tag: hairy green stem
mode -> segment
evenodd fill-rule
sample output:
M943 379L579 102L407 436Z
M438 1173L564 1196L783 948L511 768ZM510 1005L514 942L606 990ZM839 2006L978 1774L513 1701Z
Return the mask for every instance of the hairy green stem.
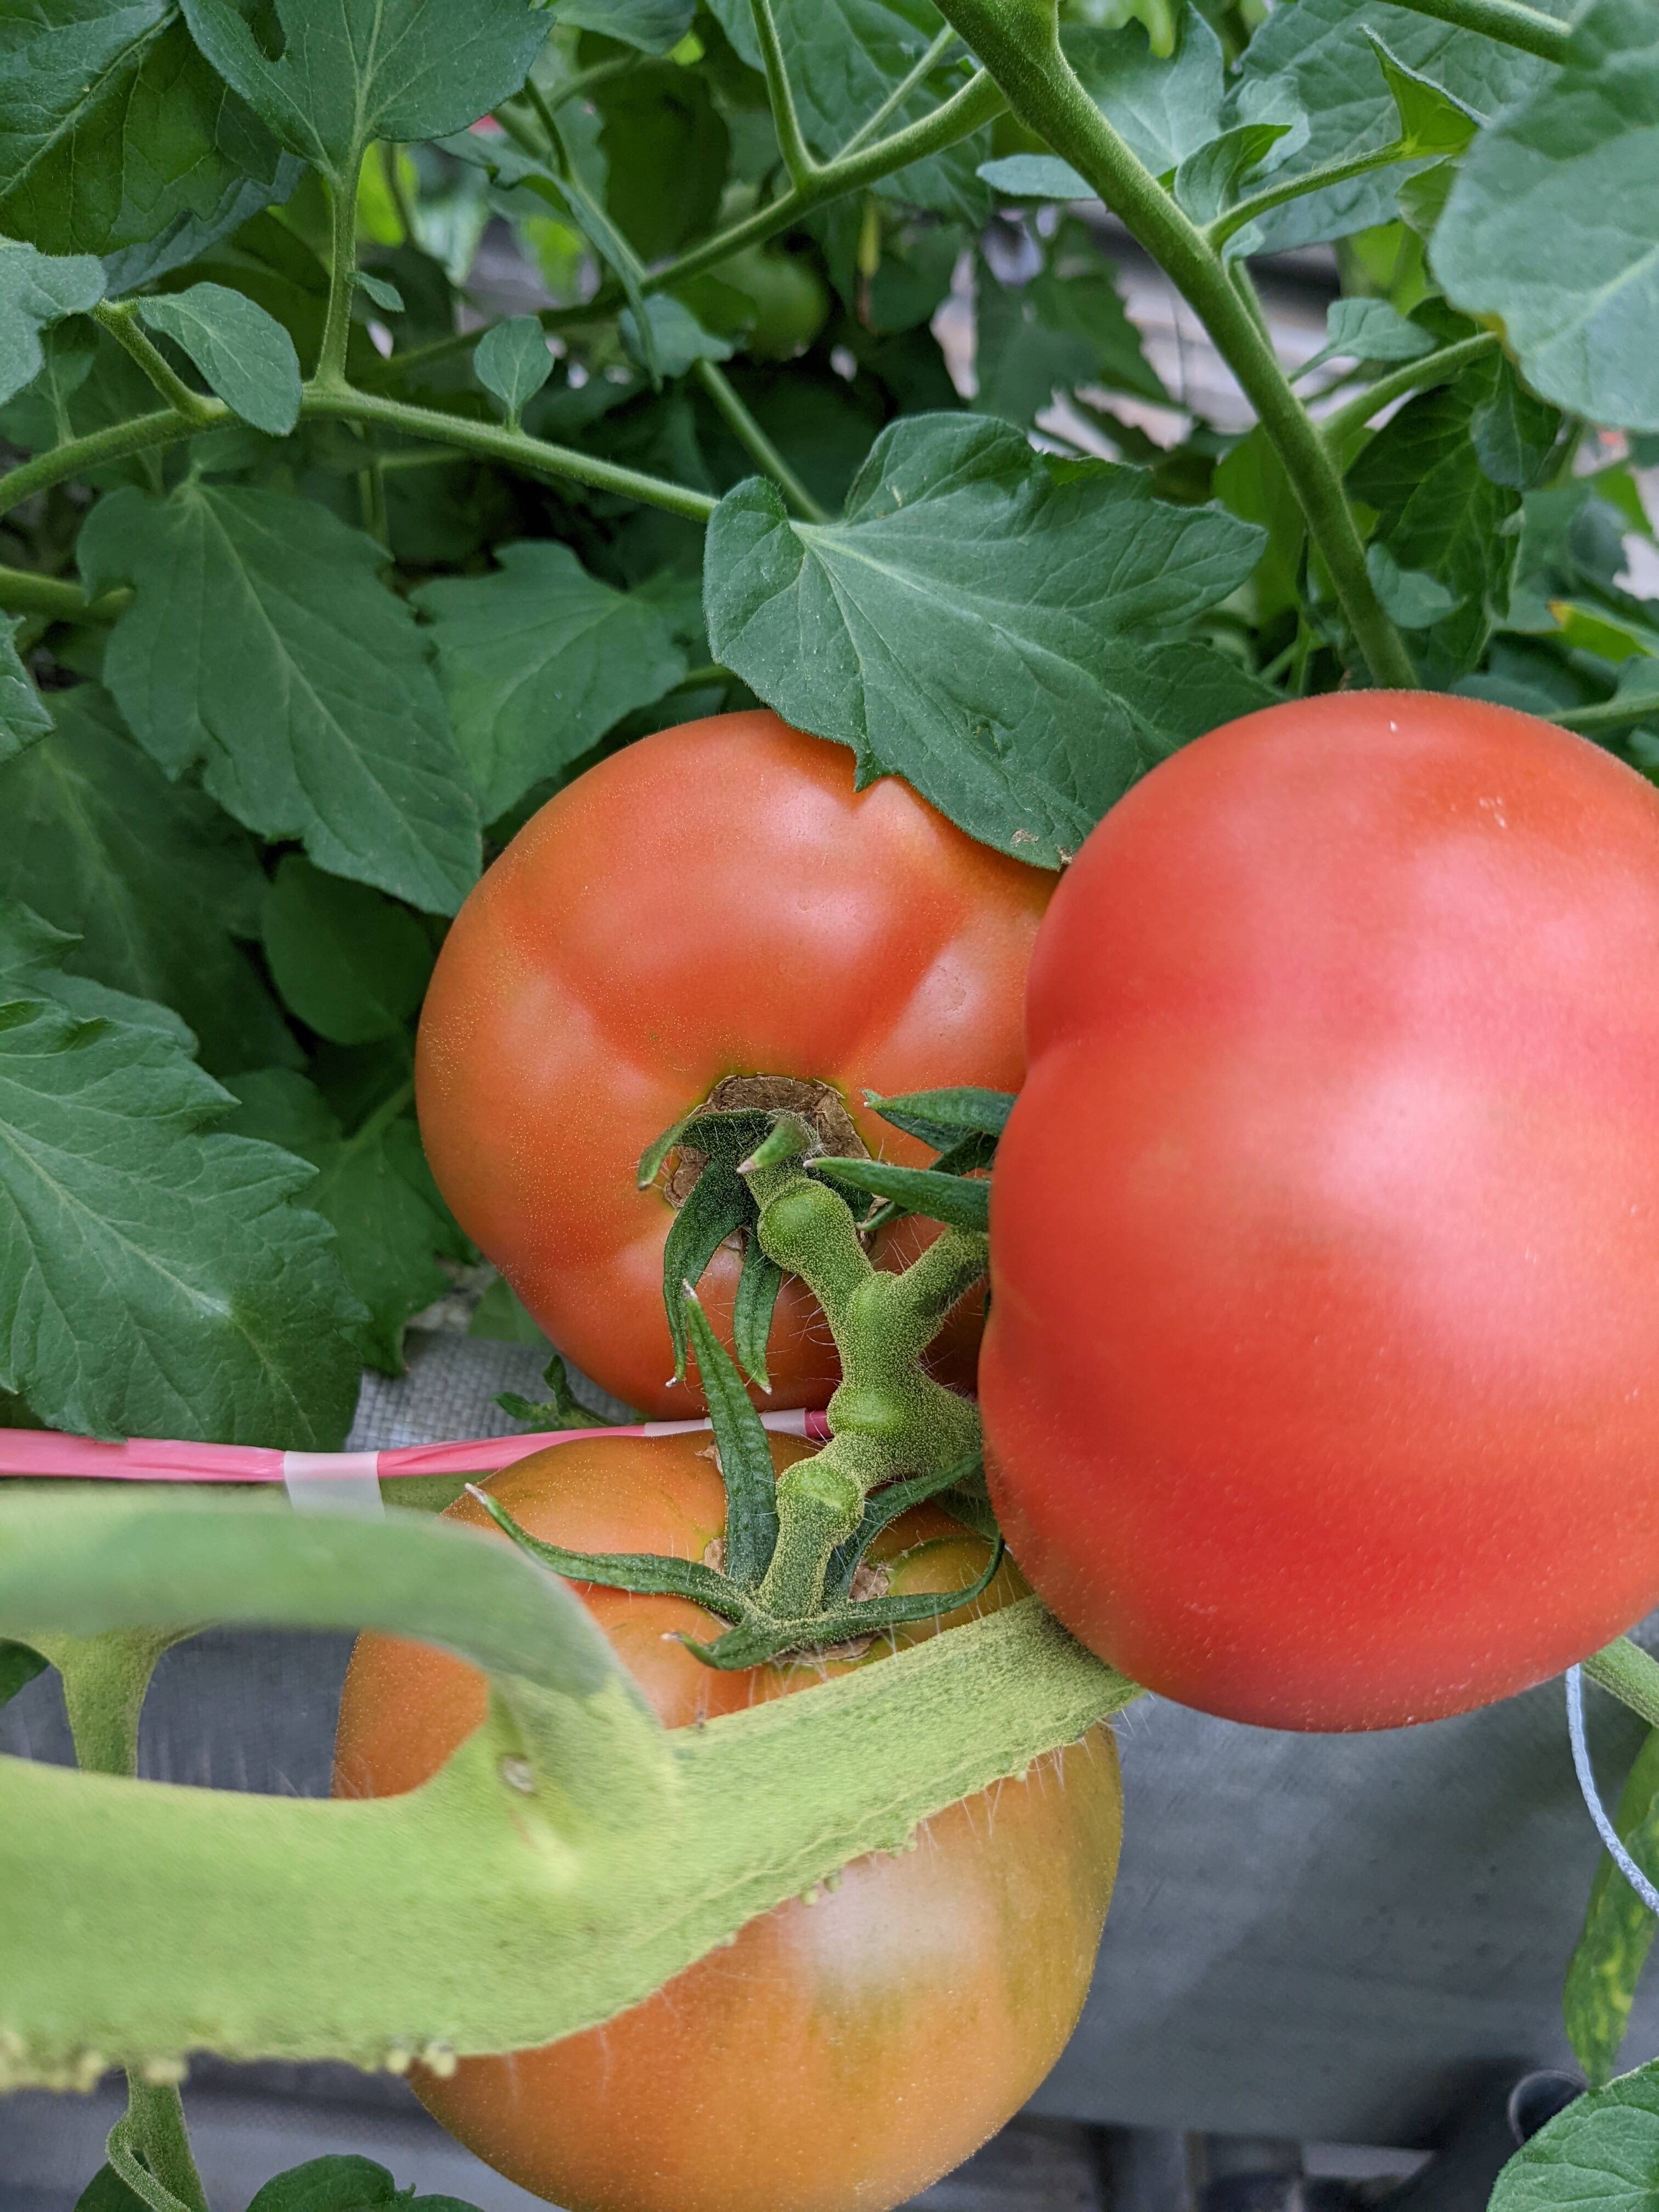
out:
M261 1502L27 1496L0 1499L0 1633L34 1643L43 1618L93 1634L115 1626L213 1619L312 1628L379 1628L441 1644L490 1673L495 1693L483 1726L427 1786L372 1802L283 1799L119 1779L0 1759L0 2087L68 2085L112 2062L159 2071L204 2045L229 2057L339 2057L371 2068L402 2065L440 2039L450 2055L518 2049L578 2032L636 2002L751 1918L869 1851L902 1849L919 1822L1084 1733L1137 1694L1027 1599L864 1668L696 1729L662 1731L568 1589L507 1546L412 1512L372 1522L298 1516Z
M1637 697L1614 696L1606 700L1581 706L1553 711L1549 718L1561 726L1577 732L1587 733L1631 726L1644 721L1659 725L1659 695L1650 695L1644 702Z
M1556 64L1564 63L1567 58L1571 27L1519 0L1399 0L1399 3L1411 10L1481 34Z
M771 0L750 0L751 15L765 74L775 130L786 168L796 187L808 187L818 167L805 142L788 76Z
M1203 234L1125 144L1090 98L1060 51L1053 0L943 0L944 10L988 67L1017 113L1079 172L1169 276L1196 313L1252 404L1286 472L1374 684L1413 689L1418 676L1399 631L1382 605L1366 568L1364 546L1333 458L1286 378L1270 343Z
M1659 1727L1659 1662L1627 1637L1621 1637L1583 1662L1584 1674L1622 1701L1652 1726Z
M1500 341L1495 332L1483 331L1405 363L1372 382L1319 422L1320 432L1328 447L1338 455L1346 439L1367 423L1372 416L1397 398L1450 380L1467 365L1496 349Z
M142 2160L143 2170L187 2212L209 2212L208 2202L191 2147L179 2088L174 2082L148 2080L140 2069L129 2067L127 2070L128 2105L124 2122L116 2129L113 2148ZM136 2175L129 2179L129 2186L137 2186Z
M94 319L118 343L137 365L160 395L173 410L199 423L214 419L207 410L211 404L185 385L160 351L137 326L133 308L126 303L103 301L94 309Z
M233 419L228 409L217 401L204 404L210 410L201 422L189 418L171 407L67 441L0 476L0 514L10 510L33 495L114 461L191 436L200 428Z
M533 474L569 480L629 497L697 522L708 521L718 503L712 496L507 428L441 413L355 388L320 389L313 385L306 390L301 412L375 424L416 436L434 438Z
M1204 234L1212 249L1218 252L1251 221L1288 202L1409 158L1400 142L1388 147L1307 170L1261 190L1222 212L1208 224Z
M343 388L356 268L356 186L362 157L361 150L349 164L343 179L324 179L331 219L330 283L325 324L315 372L315 383L324 388Z
M707 521L718 502L704 494L500 426L446 414L349 386L328 390L312 384L302 393L301 415L372 422L416 437L429 439L539 476L571 480L627 496L696 521ZM191 436L205 426L168 410L68 441L0 477L0 513L36 493L116 459ZM214 401L211 423L231 419L228 409Z
M405 191L398 164L399 147L387 140L380 143L379 150L382 173L391 203L407 243L412 246L417 244L414 209Z
M811 523L825 524L831 517L812 495L750 411L725 374L711 360L700 359L692 371L733 434L762 471L775 482L799 515Z

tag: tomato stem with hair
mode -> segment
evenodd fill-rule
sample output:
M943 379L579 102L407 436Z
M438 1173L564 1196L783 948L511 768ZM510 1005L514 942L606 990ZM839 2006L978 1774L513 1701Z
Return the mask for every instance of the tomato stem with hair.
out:
M830 1556L851 1530L833 1522L826 1482L851 1483L858 1508L872 1490L899 1478L943 1472L976 1455L981 1439L977 1409L924 1371L920 1358L951 1307L985 1272L988 1244L982 1237L948 1230L907 1269L896 1274L876 1268L865 1250L848 1201L806 1173L799 1158L774 1158L771 1140L739 1167L759 1208L756 1235L769 1257L811 1290L829 1323L841 1361L842 1377L826 1411L831 1439L817 1456L787 1471L778 1484L779 1536L773 1560L758 1595L762 1605L781 1614L797 1607L805 1592L820 1602Z
M1627 1637L1622 1637L1583 1662L1583 1673L1642 1717L1651 1726L1659 1727L1659 1662Z
M1397 0L1407 9L1487 37L1559 64L1568 59L1571 27L1538 9L1522 3L1522 0Z

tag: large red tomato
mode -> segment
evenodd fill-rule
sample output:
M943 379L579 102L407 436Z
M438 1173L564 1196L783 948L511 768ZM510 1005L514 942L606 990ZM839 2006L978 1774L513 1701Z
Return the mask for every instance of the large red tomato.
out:
M491 2166L574 2212L886 2212L957 2163L1025 2101L1054 2062L1081 2008L1115 1874L1121 1831L1121 1789L1112 1733L1103 1728L1013 1780L954 1806L926 1825L915 1850L855 1861L813 1904L793 1900L762 1917L642 2003L597 2028L510 2057L463 2058L452 2079L416 2071L416 2092L443 2124ZM524 1528L566 1547L700 1557L724 1528L725 1498L702 1437L568 1443L524 1461L487 1485ZM369 1634L359 1641L347 1680L337 1744L337 1789L346 1794L393 1794L418 1785L485 1717L484 1678L462 1662L419 1644ZM708 1638L720 1626L686 1601L577 1586L665 1723L683 1725L811 1686L823 1665L715 1673L688 1653L674 1632ZM877 1542L894 1591L963 1588L984 1565L985 1546L931 1507L898 1520ZM979 1602L993 1608L1023 1593L1024 1584L1006 1568ZM494 1530L469 1498L450 1516ZM778 1438L773 1454L780 1470L805 1448ZM896 1632L902 1643L935 1632L929 1624ZM860 1663L876 1663L892 1647L884 1638Z
M1458 1712L1533 1685L1605 1644L1659 1599L1659 793L1592 744L1515 711L1454 697L1365 692L1275 708L1211 734L1162 764L1096 829L1057 894L1034 957L1027 1015L1030 1074L997 1161L992 1206L993 1308L980 1374L996 1504L1015 1553L1046 1601L1094 1650L1172 1699L1243 1721L1321 1730L1389 1726Z
M960 1083L1013 1090L1022 1077L1021 1009L1026 963L1053 878L972 842L896 778L854 792L853 755L758 711L717 717L642 738L580 776L534 817L472 891L444 944L422 1016L417 1066L419 1120L434 1172L461 1224L503 1273L554 1342L604 1387L645 1413L672 1416L701 1410L696 1377L676 1386L661 1288L663 1246L672 1219L669 1185L635 1188L635 1163L652 1140L724 1083L720 1103L746 1103L743 1078L785 1077L825 1084L851 1121L829 1132L833 1149L855 1131L870 1152L915 1164L931 1156L864 1107L866 1087L887 1094ZM792 1280L781 1297L769 1354L773 1406L823 1406L838 1379L834 1348L814 1300ZM701 1294L726 1340L740 1255L717 1252ZM910 1223L883 1238L882 1259L903 1265L928 1232Z

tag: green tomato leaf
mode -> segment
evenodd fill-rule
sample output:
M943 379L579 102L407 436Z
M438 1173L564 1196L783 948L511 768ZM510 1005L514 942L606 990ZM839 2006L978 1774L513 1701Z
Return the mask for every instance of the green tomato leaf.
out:
M914 67L945 25L932 0L812 0L812 5L788 5L776 10L780 38L804 133L813 153L828 160L872 116ZM989 200L975 172L989 154L989 132L979 132L945 152L910 166L872 187L879 196L975 223L983 220ZM762 66L750 0L710 0L711 10L741 58L753 69ZM948 68L933 75L889 117L883 131L895 131L929 112L962 78Z
M52 728L52 716L17 653L15 640L21 617L9 618L0 614L0 765L16 756Z
M896 771L971 835L1040 866L1055 866L1139 775L1191 729L1162 729L1142 704L1168 705L1150 641L1225 596L1249 575L1263 542L1261 532L1212 508L1179 508L1152 499L1144 471L1097 463L1056 463L1036 453L1013 427L968 415L901 419L881 434L849 495L844 520L822 526L792 521L775 488L756 478L728 493L708 526L704 600L714 653L795 726L854 747L862 782Z
M286 198L298 180L298 167L197 51L174 0L29 0L0 8L0 232L27 237L49 253L107 256L112 289L125 289L185 260L272 200Z
M1001 197L1058 202L1088 200L1095 196L1090 185L1074 168L1058 156L1031 154L1017 154L981 163L975 173Z
M195 1042L187 1026L173 1009L113 988L86 976L65 972L63 963L82 941L75 934L60 930L21 902L0 896L0 973L84 1019L108 1018L155 1029L189 1052Z
M1545 62L1481 35L1378 0L1297 0L1295 6L1275 9L1255 34L1242 60L1237 96L1241 102L1267 91L1292 92L1311 119L1310 135L1284 165L1287 175L1385 147L1398 139L1401 115L1371 40L1383 40L1391 57L1483 119L1492 118L1532 91L1551 74ZM1250 227L1251 251L1279 250L1337 237L1389 220L1401 183L1413 173L1411 165L1397 164L1279 206ZM1567 0L1549 0L1553 13L1567 13Z
M699 359L720 362L730 358L737 349L733 342L705 329L688 306L673 296L659 293L641 301L642 315L630 306L619 317L619 331L625 348L641 368L671 380L684 375Z
M1500 356L1496 362L1497 386L1492 398L1475 409L1471 417L1471 435L1482 470L1492 482L1520 490L1528 490L1541 483L1551 469L1563 424L1560 410L1527 391L1507 359Z
M399 314L404 312L404 300L397 285L386 279L360 269L355 274L356 286L381 313ZM437 273L441 282L442 273L440 270Z
M1464 601L1426 571L1402 569L1385 544L1376 543L1367 548L1366 564L1369 574L1386 611L1401 628L1409 630L1426 629L1458 610Z
M1480 115L1431 78L1405 64L1374 32L1367 33L1398 112L1401 151L1409 158L1455 156L1467 147L1480 128Z
M464 128L520 88L547 35L549 18L527 0L270 0L270 12L281 27L280 55L267 52L234 0L183 0L185 15L201 52L291 151L337 181L348 176L364 147L377 138L401 142L441 137Z
M1493 397L1497 374L1489 361L1474 364L1453 384L1411 400L1364 447L1347 477L1354 495L1379 512L1377 538L1400 571L1423 571L1450 592L1456 608L1421 634L1423 662L1431 682L1443 688L1476 666L1492 628L1505 617L1518 540L1510 527L1521 503L1515 490L1494 483L1483 469L1472 437L1472 418Z
M240 1103L224 1126L233 1133L271 1142L309 1162L319 1172L304 1191L304 1204L328 1221L338 1237L337 1254L347 1283L369 1316L357 1339L368 1362L390 1375L403 1372L403 1329L410 1318L452 1287L435 1255L465 1261L471 1254L432 1182L411 1113L408 1084L348 1135L321 1092L290 1070L272 1069L235 1077L228 1086Z
M1084 225L1070 222L1061 223L1046 252L1044 270L1020 288L1002 286L981 258L977 270L976 363L978 410L1029 427L1055 393L1086 382L1168 405L1169 395L1146 356L1139 332L1127 317L1109 264L1101 258Z
M1528 101L1483 133L1464 162L1430 247L1432 269L1451 300L1470 313L1499 317L1527 379L1543 397L1597 421L1641 429L1659 429L1659 52L1652 9L1643 0L1594 0L1571 31L1568 63Z
M555 0L551 11L557 23L598 33L653 55L665 55L690 29L696 10L696 0Z
M592 100L603 120L598 144L608 167L604 204L635 252L647 261L674 252L714 228L730 155L730 134L705 76L670 63L642 63L594 88Z
M270 2179L254 2196L246 2212L374 2212L398 2203L400 2193L388 2169L364 2157L333 2155L314 2159Z
M1206 224L1243 196L1255 173L1269 161L1284 140L1297 143L1305 136L1305 118L1293 122L1276 119L1251 121L1233 126L1182 161L1176 172L1173 188L1178 203L1196 223Z
M0 1017L0 1387L22 1393L51 1425L108 1437L137 1433L327 1449L343 1438L357 1395L357 1356L351 1339L362 1311L346 1287L325 1224L288 1201L312 1179L303 1164L270 1146L203 1130L226 1107L227 1096L158 1028L75 1017L47 999L15 988Z
M140 320L176 343L195 364L211 390L246 422L273 436L287 435L299 420L301 372L292 337L278 321L244 294L213 283L199 283L182 291L144 298L135 304Z
M685 674L687 665L669 619L644 593L620 592L589 575L568 546L537 539L498 548L499 569L490 576L437 579L415 593L416 604L431 622L439 678L449 706L461 754L484 819L494 821L534 784L570 765L625 715L659 699Z
M1322 349L1300 366L1297 374L1305 374L1336 356L1365 362L1397 363L1424 356L1435 349L1436 340L1426 330L1404 318L1388 301L1369 296L1335 300L1327 312L1327 342Z
M1222 127L1224 58L1218 34L1195 7L1182 4L1177 15L1178 36L1174 52L1165 58L1155 55L1141 24L1107 30L1080 24L1062 27L1061 46L1092 100L1139 160L1158 177L1169 177L1186 159L1217 137Z
M234 939L257 936L264 878L247 838L198 789L169 781L125 733L106 694L88 686L52 696L56 730L20 758L0 766L0 813L8 827L0 842L0 894L27 904L64 935L68 975L131 995L122 1018L133 1018L132 1002L150 1000L175 1010L199 1041L202 1060L216 1073L295 1057L295 1046L258 973ZM108 1012L82 1002L79 1012Z
M263 943L271 973L286 1004L319 1035L341 1045L368 1042L398 1033L421 1001L434 957L430 939L414 915L368 886L323 873L298 854L289 854L279 862L264 906Z
M233 816L268 839L301 838L318 866L386 890L427 911L453 912L478 872L478 820L440 694L410 611L380 582L384 550L313 501L276 492L185 481L164 501L125 489L100 501L82 532L77 556L92 590L130 582L137 597L112 630L103 675L137 738L173 776L201 762L204 786Z
M545 331L534 315L523 315L505 320L489 330L474 349L473 364L479 381L501 402L509 422L516 427L524 406L546 384L553 368Z
M1583 1929L1568 1968L1564 1995L1564 2017L1570 2041L1592 2089L1601 2088L1611 2078L1624 2038L1637 1984L1659 1925L1607 1853L1602 1852L1591 1885ZM1649 1732L1631 1769L1614 1818L1615 1829L1638 1865L1651 1877L1659 1871L1659 1730Z
M103 298L106 276L100 262L90 256L52 257L30 246L0 238L0 403L9 399L40 374L44 361L41 331L67 316L88 311Z
M1531 2138L1501 2170L1490 2200L1489 2212L1582 2212L1591 2203L1601 2212L1649 2212L1659 2187L1659 2062L1639 2069L1575 2100Z

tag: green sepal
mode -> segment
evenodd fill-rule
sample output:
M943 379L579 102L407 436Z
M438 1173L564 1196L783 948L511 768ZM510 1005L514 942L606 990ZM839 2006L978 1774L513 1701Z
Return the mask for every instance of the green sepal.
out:
M978 1131L961 1136L939 1154L929 1172L961 1176L993 1165L997 1145L996 1138ZM911 1210L890 1200L872 1211L860 1225L866 1237Z
M981 1461L972 1471L938 1493L937 1503L962 1525L992 1542L1001 1534L990 1499Z
M826 1602L845 1598L850 1590L858 1568L874 1537L903 1513L973 1476L981 1468L980 1455L976 1452L967 1459L939 1470L887 1484L867 1498L860 1527L831 1556L825 1582Z
M560 1355L554 1352L544 1368L542 1379L549 1392L545 1401L531 1401L517 1392L502 1392L495 1396L494 1404L530 1430L630 1425L636 1419L631 1410L612 1416L588 1407L577 1398L570 1386L565 1363Z
M769 1394L770 1385L766 1354L771 1324L784 1273L764 1251L752 1231L745 1240L744 1257L732 1314L733 1347L739 1364L753 1382Z
M546 1543L528 1534L499 1503L476 1485L467 1485L467 1490L521 1552L566 1578L643 1594L663 1594L683 1597L730 1621L742 1620L749 1610L726 1577L702 1563L655 1554L590 1554Z
M779 1528L775 1477L769 1440L735 1365L720 1344L690 1284L683 1285L682 1316L694 1350L710 1419L726 1502L725 1573L727 1580L741 1592L755 1589L763 1580L777 1545Z
M934 1618L972 1601L988 1588L1001 1565L1006 1547L1000 1535L994 1540L987 1569L971 1583L954 1592L925 1593L869 1600L830 1608L809 1620L782 1624L754 1619L732 1630L708 1646L686 1636L681 1639L702 1662L726 1672L748 1669L796 1652L816 1651L891 1628Z
M861 1190L951 1227L985 1233L988 1226L990 1183L933 1170L915 1170L873 1160L830 1157L813 1161L814 1172L835 1182Z
M870 1090L864 1092L865 1103L883 1119L940 1152L946 1152L967 1133L975 1133L994 1139L1001 1134L1015 1102L1015 1094L969 1086L956 1086L885 1097Z
M683 1300L684 1285L697 1284L726 1237L753 1224L757 1214L750 1194L730 1163L712 1158L679 1209L664 1246L664 1294L674 1354L674 1381L685 1380L688 1346Z
M738 1172L743 1175L810 1158L823 1149L814 1132L802 1116L787 1109L779 1109L769 1116L770 1125L765 1135L748 1156L738 1163Z
M695 1141L695 1149L705 1154L706 1164L680 1206L665 1243L663 1291L674 1356L674 1381L684 1381L687 1348L682 1300L683 1286L697 1285L718 1248L729 1235L755 1227L758 1209L737 1167L769 1133L773 1116L755 1109L705 1111L698 1109L678 1121L645 1151L637 1169L639 1188L647 1188L677 1146Z

